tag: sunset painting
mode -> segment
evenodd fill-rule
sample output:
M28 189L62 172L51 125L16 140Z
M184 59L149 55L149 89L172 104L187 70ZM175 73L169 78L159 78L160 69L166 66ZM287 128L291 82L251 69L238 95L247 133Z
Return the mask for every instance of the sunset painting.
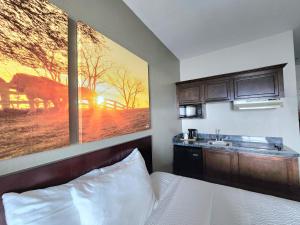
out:
M93 141L140 131L150 128L150 115L149 98L148 75L148 63L142 59L82 22L78 22L77 28L78 46L78 82L79 98L78 102L79 108L79 136L80 142L86 142Z
M68 17L63 11L44 0L0 0L0 160L56 148L69 144L68 91L68 64L67 60L68 22Z

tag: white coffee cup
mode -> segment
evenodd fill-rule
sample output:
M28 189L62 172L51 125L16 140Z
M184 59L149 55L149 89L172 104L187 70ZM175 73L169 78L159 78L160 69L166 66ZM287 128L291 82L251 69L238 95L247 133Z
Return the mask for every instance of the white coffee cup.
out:
M185 132L183 136L184 138L185 139L187 140L188 138L188 134L186 133Z

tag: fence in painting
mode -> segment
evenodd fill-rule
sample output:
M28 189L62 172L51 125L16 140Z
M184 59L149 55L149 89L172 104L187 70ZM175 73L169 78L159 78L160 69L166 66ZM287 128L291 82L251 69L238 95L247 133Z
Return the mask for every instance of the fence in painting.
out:
M110 110L122 110L127 109L126 105L123 104L117 101L109 99L104 99L104 98L100 101L99 101L96 103L91 100L85 99L80 99L79 102L79 107L82 109L87 109L94 108L94 107L99 109Z
M30 106L30 102L25 94L17 91L13 89L1 89L0 87L0 110L7 109L12 109L23 110L30 109L31 105ZM103 99L103 101L99 104L97 104L97 108L108 110L122 110L127 109L126 105L123 104L117 101L109 99ZM34 107L37 108L44 108L44 102L40 99L35 99L34 102ZM80 102L81 108L85 108L87 109L91 107L88 100L84 100Z
M30 102L25 94L17 91L13 89L7 89L1 88L0 91L0 110L9 109L23 110L27 110L31 108ZM34 108L44 108L44 102L40 99L36 99L34 102Z
M126 109L126 106L121 103L118 102L113 100L107 99L105 99L103 103L104 104L99 105L101 106L105 109L112 110L122 110Z

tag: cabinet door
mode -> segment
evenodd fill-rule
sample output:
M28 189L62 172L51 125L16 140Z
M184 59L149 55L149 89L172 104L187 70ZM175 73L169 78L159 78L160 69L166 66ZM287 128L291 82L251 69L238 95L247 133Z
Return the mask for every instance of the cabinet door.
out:
M175 174L190 177L197 178L201 178L202 174L202 149L200 148L196 148L180 146L174 146L174 160L173 169Z
M203 96L203 94L201 94L203 91L203 86L201 83L197 82L192 82L194 83L184 84L178 84L177 87L177 95L179 104L183 104L196 103L202 102L202 100L201 96Z
M277 97L282 96L283 91L283 85L282 74L278 71L270 71L268 72L264 72L260 74L256 75L249 75L238 77L234 79L234 90L235 88L234 97L236 99L257 98L264 97Z
M224 79L220 78L218 79L210 80L206 81L205 88L205 100L206 102L213 101L228 101L232 100L232 80L230 79Z
M231 181L232 177L234 175L235 165L234 167L235 159L235 154L234 152L226 151L222 149L218 150L217 148L208 149L210 148L204 148L203 150L204 174L207 179L215 179L223 181Z
M254 182L274 183L278 184L287 185L287 184L292 185L298 185L299 180L298 167L293 165L297 165L297 163L293 162L293 159L281 157L264 156L255 154L247 153L239 153L239 176L241 181L245 183Z

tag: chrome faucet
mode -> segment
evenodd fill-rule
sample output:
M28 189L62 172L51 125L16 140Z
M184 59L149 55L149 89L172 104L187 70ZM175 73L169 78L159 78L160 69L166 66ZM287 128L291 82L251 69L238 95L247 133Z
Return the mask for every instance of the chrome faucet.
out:
M216 141L220 141L221 140L220 137L220 129L216 129Z

